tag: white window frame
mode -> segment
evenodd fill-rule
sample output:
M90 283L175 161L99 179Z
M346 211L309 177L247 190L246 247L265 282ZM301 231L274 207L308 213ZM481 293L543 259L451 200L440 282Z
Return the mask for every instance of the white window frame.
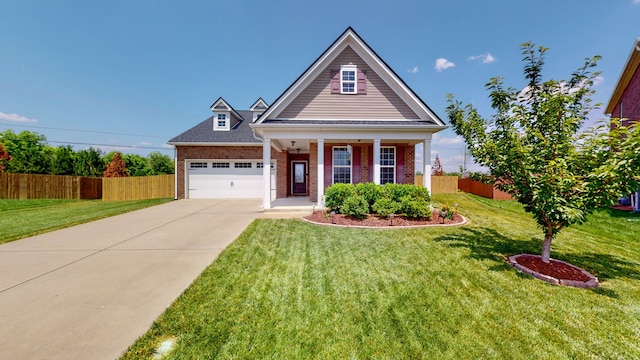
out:
M214 114L214 130L229 130L230 126L230 113L226 112L217 112L215 113Z
M340 71L340 94L348 94L353 95L358 93L357 83L358 81L358 76L357 65L342 65ZM344 72L353 72L354 76L353 75L353 80L344 80ZM353 83L353 91L345 91L344 85Z
M332 149L332 184L335 184L335 169L338 168L348 168L349 170L349 183L353 183L353 171L352 167L353 163L351 159L351 154L349 151L349 147L345 145L346 146L333 146ZM338 149L344 149L348 154L349 155L348 160L348 165L336 165L335 156L335 151Z
M382 173L382 169L385 168L391 168L393 176L392 183L396 183L396 178L397 178L396 174L397 154L396 147L394 146L381 146L380 149L380 170L381 168L380 174L381 178L380 179L380 183L383 184ZM393 162L390 166L387 162L387 164L384 164L383 160L383 156L386 152L382 150L386 150L388 149L392 149L393 158Z
M190 162L189 165L189 169L200 169L209 167L207 162Z

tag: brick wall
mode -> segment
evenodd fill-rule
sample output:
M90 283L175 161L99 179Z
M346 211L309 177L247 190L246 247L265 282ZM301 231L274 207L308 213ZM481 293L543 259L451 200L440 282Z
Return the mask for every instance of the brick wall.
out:
M640 120L640 67L638 67L635 72L624 91L619 101L616 105L611 115L614 118L621 118L619 117L627 118L631 120ZM624 123L623 125L628 125L628 123ZM622 108L622 114L620 113Z

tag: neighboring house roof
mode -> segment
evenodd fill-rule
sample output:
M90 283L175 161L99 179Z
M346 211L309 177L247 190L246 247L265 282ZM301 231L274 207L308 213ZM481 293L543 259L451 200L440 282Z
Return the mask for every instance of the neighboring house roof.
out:
M607 106L605 110L605 114L609 115L614 113L616 107L620 102L630 82L638 70L640 63L640 38L638 38L634 41L634 45L628 58L624 68L620 76Z
M444 123L426 104L368 45L352 28L348 27L292 84L284 91L255 123L257 125L268 125L275 119L285 120L278 117L319 75L325 71L330 64L348 48L354 51L368 66L393 92L399 96L404 103L416 116L416 120L428 121L435 127L447 127Z
M247 120L243 120L239 122L228 131L213 131L213 116L168 141L169 144L178 145L184 144L193 145L212 145L209 143L227 143L231 144L238 143L252 143L261 144L261 140L256 139L253 135L253 131L249 125L251 121ZM251 119L253 113L248 110L239 110L235 111L241 119Z

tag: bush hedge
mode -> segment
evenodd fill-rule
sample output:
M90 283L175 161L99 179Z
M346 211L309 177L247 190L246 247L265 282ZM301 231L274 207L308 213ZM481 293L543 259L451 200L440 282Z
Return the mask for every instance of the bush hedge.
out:
M327 188L325 192L325 206L335 212L359 218L363 218L372 213L385 218L392 214L401 214L409 218L431 218L430 196L428 190L421 186L410 184L396 184L388 183L384 185L378 185L370 182L355 185L351 184L335 184Z

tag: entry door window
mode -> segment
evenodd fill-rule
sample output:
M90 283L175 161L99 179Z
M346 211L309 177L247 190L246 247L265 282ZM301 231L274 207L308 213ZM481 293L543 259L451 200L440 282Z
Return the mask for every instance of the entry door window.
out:
M351 183L351 157L348 151L348 147L333 147L333 183Z

